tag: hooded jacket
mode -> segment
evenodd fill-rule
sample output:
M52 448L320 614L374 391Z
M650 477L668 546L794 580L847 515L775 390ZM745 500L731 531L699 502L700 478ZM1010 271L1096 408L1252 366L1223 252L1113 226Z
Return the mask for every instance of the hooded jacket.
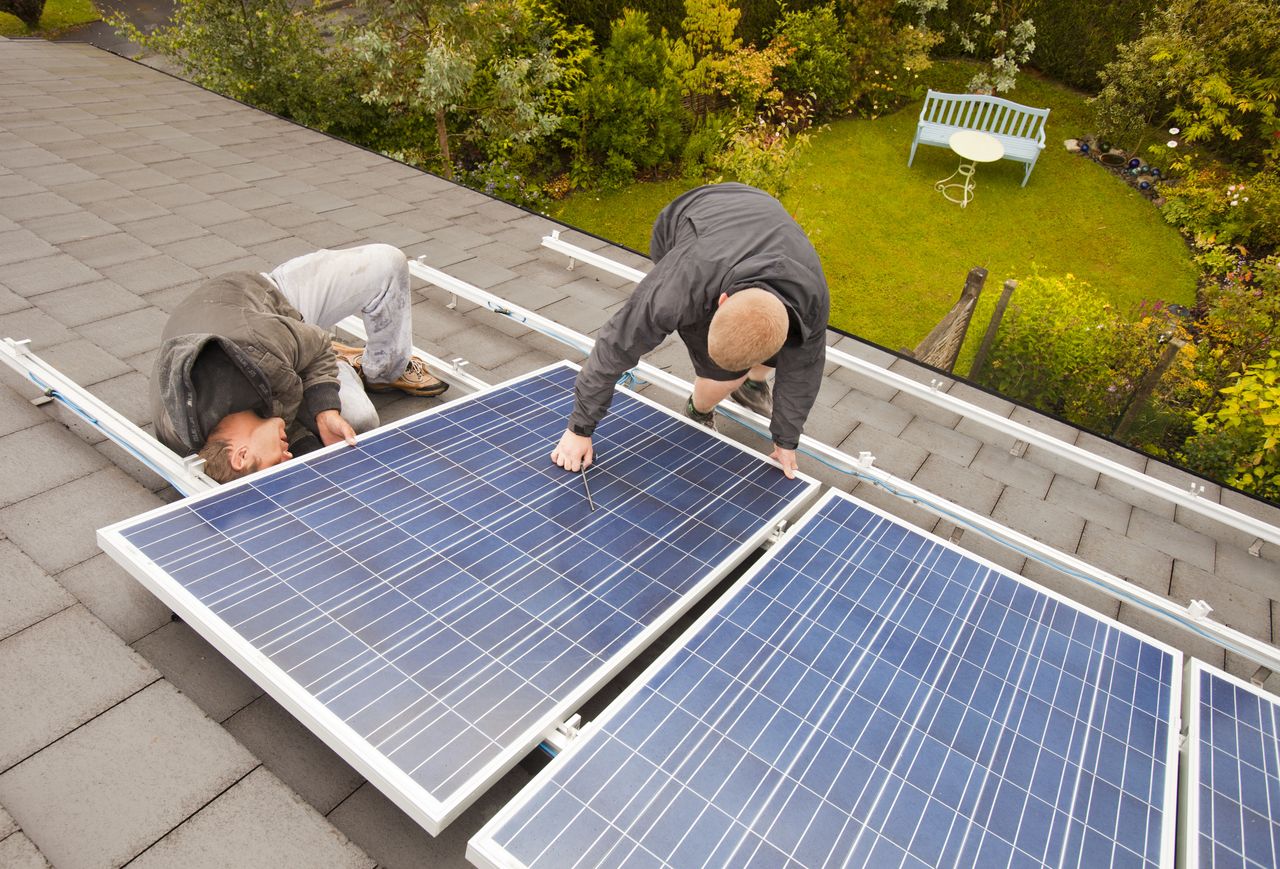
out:
M291 444L305 442L314 430L314 416L323 410L340 408L337 367L328 330L304 322L301 316L272 283L257 273L233 272L206 281L174 309L166 325L151 377L151 396L157 439L183 456L202 449L210 433L201 425L201 398L193 387L192 369L203 348L216 341L254 389L271 415L284 418Z
M655 222L649 249L655 265L627 302L601 329L594 347L575 383L575 406L568 425L574 432L590 434L610 405L616 380L674 331L710 322L722 294L752 287L768 290L782 301L788 312L789 334L776 359L773 415L770 428L775 445L794 450L822 383L830 296L818 256L805 234L777 200L763 191L736 182L700 187L679 196L664 209Z

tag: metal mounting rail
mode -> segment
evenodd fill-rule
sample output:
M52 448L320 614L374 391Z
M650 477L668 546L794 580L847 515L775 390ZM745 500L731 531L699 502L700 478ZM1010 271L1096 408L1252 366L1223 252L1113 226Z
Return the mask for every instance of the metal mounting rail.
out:
M185 496L195 494L215 488L218 484L202 472L203 461L193 456L184 459L72 380L45 362L30 350L29 341L4 338L0 343L0 359L35 384L45 396L57 401L102 432L113 442L147 466Z
M1074 579L1101 590L1122 601L1139 606L1171 624L1198 635L1273 670L1280 670L1280 649L1207 617L1211 608L1199 600L1183 606L1005 526L995 520L948 501L873 466L874 457L865 452L856 458L805 435L800 438L800 449L832 468L880 487L954 523L974 529L1023 554L1049 564ZM410 273L449 292L518 322L588 354L595 340L414 259L409 261ZM691 383L642 361L633 369L638 378L662 387L681 397L691 393ZM728 409L729 415L753 428L764 431L769 421L727 399L720 407Z
M1136 489L1275 545L1280 545L1280 527L1203 498L1196 489L1182 489L1052 436L952 396L945 392L836 349L827 347L828 361L991 428L1014 437L1023 442L1122 482ZM559 231L542 239L542 246L632 281L638 281L645 273L615 261L601 254L583 249L559 238Z

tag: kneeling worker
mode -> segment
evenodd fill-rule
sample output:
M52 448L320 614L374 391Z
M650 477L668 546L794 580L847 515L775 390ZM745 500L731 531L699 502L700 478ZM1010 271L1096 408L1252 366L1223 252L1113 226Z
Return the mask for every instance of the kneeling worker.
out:
M584 470L593 460L592 433L609 408L617 379L673 332L678 332L688 350L697 377L685 414L711 427L716 405L727 396L771 419L772 455L790 479L797 469L795 450L823 378L829 294L818 256L805 234L776 199L757 189L735 182L701 187L681 195L660 212L653 228L649 252L655 264L628 301L600 330L596 344L575 382L575 405L568 427L550 458L568 471ZM773 391L766 382L770 367L777 370Z
M157 439L181 455L197 453L205 460L205 474L222 483L342 440L355 444L355 434L378 426L377 413L365 391L400 390L412 395L439 396L448 386L430 374L424 362L413 355L409 272L403 252L389 245L373 244L344 250L323 250L289 260L268 274L233 272L208 280L177 306L165 327L151 379L151 395ZM346 316L360 313L369 336L365 349L333 344L328 330Z

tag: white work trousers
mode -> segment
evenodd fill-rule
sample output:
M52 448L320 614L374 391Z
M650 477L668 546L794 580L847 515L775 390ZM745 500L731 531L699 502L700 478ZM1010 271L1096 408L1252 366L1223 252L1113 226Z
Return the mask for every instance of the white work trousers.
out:
M368 334L362 365L365 377L374 383L391 382L402 376L412 353L412 322L409 272L405 256L399 249L387 244L370 244L347 249L323 250L290 259L266 275L301 314L304 321L328 329L347 316L359 313ZM378 415L356 371L339 359L341 414L358 433L378 426Z

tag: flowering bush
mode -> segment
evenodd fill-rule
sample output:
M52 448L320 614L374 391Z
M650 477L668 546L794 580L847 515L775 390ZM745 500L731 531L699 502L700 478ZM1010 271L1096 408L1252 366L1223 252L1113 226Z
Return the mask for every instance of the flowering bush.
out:
M471 188L531 210L544 211L549 201L547 193L538 181L523 174L506 159L497 159L480 163L469 169L463 169L457 180Z
M1266 359L1234 375L1234 382L1220 391L1223 403L1215 410L1196 420L1196 435L1187 441L1184 458L1194 467L1241 489L1271 500L1280 500L1280 350L1273 350Z
M1036 29L1032 19L1024 16L1027 0L992 0L989 7L973 12L965 26L953 22L954 32L963 50L972 55L984 58L989 56L988 67L978 72L969 82L969 89L976 92L1001 93L1013 90L1020 67L1029 61L1035 50Z

